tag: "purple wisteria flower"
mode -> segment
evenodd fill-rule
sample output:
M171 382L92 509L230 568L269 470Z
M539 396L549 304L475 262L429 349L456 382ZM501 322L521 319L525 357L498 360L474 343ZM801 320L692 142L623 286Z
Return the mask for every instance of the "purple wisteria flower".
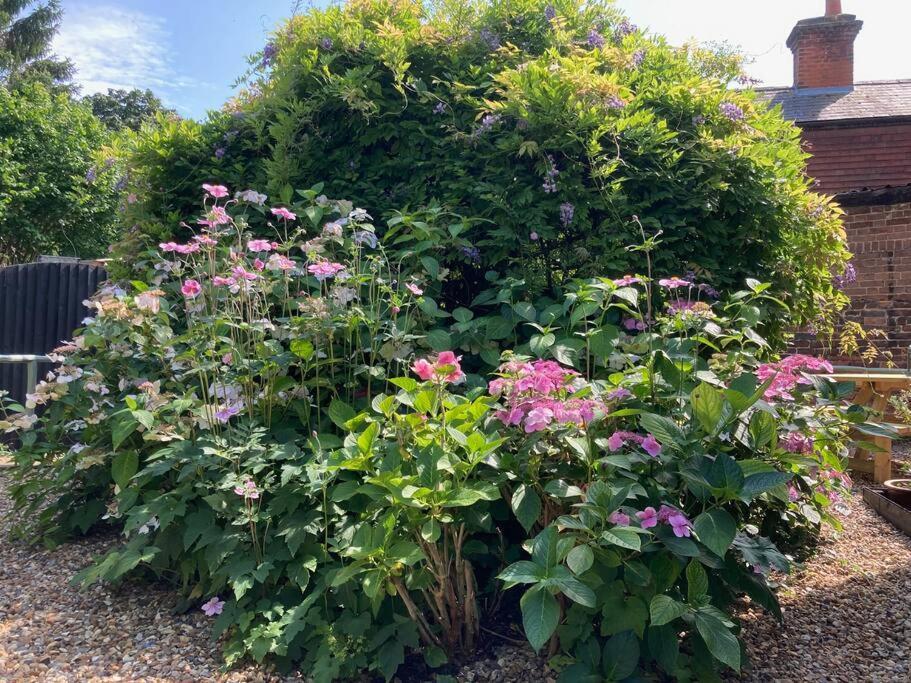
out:
M262 67L267 67L272 64L277 53L277 48L274 44L270 42L264 47L263 52L261 64Z
M616 42L621 42L625 37L634 33L638 30L637 26L633 24L624 18L617 26L614 31L614 38Z
M572 223L574 215L574 205L569 202L565 202L560 205L560 221L564 227L568 227Z
M853 264L849 262L845 267L843 274L834 276L834 283L837 289L842 290L848 285L856 283L857 277L856 269Z
M724 102L719 105L719 110L723 116L733 122L739 122L745 119L745 115L743 109L733 102Z
M616 95L611 95L604 100L605 106L609 109L619 109L625 107L626 103L623 99Z
M478 263L480 260L480 250L475 246L464 246L459 249L472 263Z
M588 33L587 39L587 43L589 47L595 49L603 47L605 43L605 39L598 31L594 29L590 29Z
M94 166L89 168L85 175L85 180L91 183L95 181L97 177L97 171Z
M693 125L698 127L705 124L706 120L705 116L701 115L695 115L692 119Z
M480 30L479 35L480 39L487 47L491 51L499 49L501 46L501 39L497 34L488 28L485 27Z
M544 10L544 16L548 21L552 21L556 16L556 8L552 5L547 5Z
M217 159L221 159L225 156L226 152L225 148L221 147L217 147L214 151L214 155Z
M547 155L547 168L545 180L542 186L546 194L547 193L555 193L557 190L557 184L556 179L559 174L559 170L556 168L554 160L551 155Z
M325 37L320 40L320 47L324 50L328 51L332 49L334 44L331 38Z
M445 113L446 109L446 105L442 102L438 102L433 109L433 113L439 115Z
M491 131L495 125L499 123L501 119L501 116L497 114L485 114L482 118L480 122L472 133L470 137L477 139Z
M646 51L643 49L637 49L631 57L631 66L636 69L641 66L646 56Z

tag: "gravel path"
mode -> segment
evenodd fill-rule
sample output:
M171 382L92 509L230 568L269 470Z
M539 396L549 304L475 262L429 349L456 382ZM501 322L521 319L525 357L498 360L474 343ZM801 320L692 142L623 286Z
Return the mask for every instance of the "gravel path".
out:
M181 616L169 613L173 598L165 588L128 583L118 588L96 586L81 592L67 584L72 575L117 539L93 537L49 551L0 539L0 681L215 681L222 682L303 680L280 677L252 666L221 674L219 646L211 640L208 621L198 610ZM754 668L739 680L761 683L805 681L907 683L911 678L911 541L866 507L858 495L851 503L852 514L845 520L845 532L837 538L830 536L815 557L800 572L788 578L781 595L786 621L782 627L759 610L744 609L744 635ZM552 683L556 677L527 649L502 644L491 655L464 666L454 676L459 682ZM9 501L0 494L0 515L8 510ZM0 473L0 488L5 488L8 473Z
M779 595L786 620L782 626L760 610L748 610L742 615L744 635L753 669L739 680L758 683L820 681L835 683L885 682L908 683L911 679L911 541L864 504L858 490L850 505L851 513L844 521L844 530L837 538L830 534L816 556L800 571L789 576Z

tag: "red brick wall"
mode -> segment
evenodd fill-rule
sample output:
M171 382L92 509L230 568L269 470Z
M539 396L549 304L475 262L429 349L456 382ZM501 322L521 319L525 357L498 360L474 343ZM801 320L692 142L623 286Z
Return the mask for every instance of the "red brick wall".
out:
M808 163L808 174L817 180L816 189L822 193L833 194L868 188L876 188L911 184L911 122L878 125L845 125L821 127L808 126L803 129L804 147L812 156Z
M877 342L878 347L892 351L896 365L907 367L907 349L911 342L911 200L892 204L845 207L846 214L844 222L858 280L844 289L853 301L846 319L859 322L866 328L881 328L889 335L889 343ZM858 359L840 358L835 350L827 354L820 342L810 335L801 334L795 341L795 347L800 351L820 354L844 363L858 364ZM837 339L834 343L837 351Z
M863 22L847 19L842 21L826 18L801 22L796 27L789 45L794 55L794 84L800 88L822 88L836 86L848 86L854 83L854 42Z

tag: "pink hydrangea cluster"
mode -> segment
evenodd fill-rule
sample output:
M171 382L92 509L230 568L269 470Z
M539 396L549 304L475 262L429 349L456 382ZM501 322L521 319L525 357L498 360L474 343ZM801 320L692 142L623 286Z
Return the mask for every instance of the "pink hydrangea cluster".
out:
M795 400L791 392L799 385L811 384L809 380L800 373L813 372L833 372L833 366L826 360L802 354L795 354L786 357L775 363L768 363L760 365L756 374L760 381L765 382L772 377L772 382L763 395L770 400L782 399L787 400Z
M634 514L640 523L640 527L644 529L656 527L659 523L664 523L670 525L675 535L679 538L691 536L692 525L690 521L681 511L669 506L662 505L658 511L651 507L647 507L643 510Z
M451 351L443 351L434 358L430 359L417 359L412 366L412 370L424 381L433 381L437 383L458 383L465 377L460 365L461 356L457 356Z
M781 444L783 449L788 452L800 454L811 454L813 451L813 439L798 432L789 432L786 436L781 439Z
M652 434L648 434L644 436L633 432L625 431L615 431L608 439L608 448L612 451L616 451L621 449L626 445L631 443L638 446L652 457L657 457L662 451L662 446Z
M599 400L573 397L578 373L553 361L539 360L533 362L511 361L499 366L500 377L489 383L490 395L502 397L506 405L504 409L495 413L495 417L505 425L523 426L526 433L540 432L553 424L584 426L593 419L597 411L604 410L604 404Z

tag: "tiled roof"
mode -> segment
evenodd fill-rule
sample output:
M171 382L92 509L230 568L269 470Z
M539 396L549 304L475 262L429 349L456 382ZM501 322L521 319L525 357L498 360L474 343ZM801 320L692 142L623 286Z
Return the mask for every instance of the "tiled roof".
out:
M852 89L842 88L803 89L785 88L756 88L758 95L772 105L781 105L784 117L799 123L848 120L905 117L911 117L911 78L901 80L858 82Z

